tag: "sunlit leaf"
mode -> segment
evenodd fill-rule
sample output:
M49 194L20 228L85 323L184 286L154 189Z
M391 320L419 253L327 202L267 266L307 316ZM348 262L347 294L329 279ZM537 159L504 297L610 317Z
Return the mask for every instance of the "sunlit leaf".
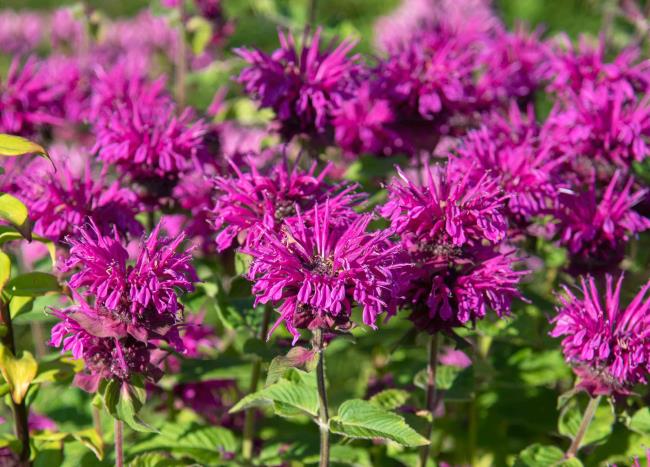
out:
M27 351L23 351L21 358L16 358L6 346L0 344L0 370L10 389L13 401L18 404L22 402L29 387L36 376L38 368L38 364L31 353Z
M29 218L28 210L22 201L11 195L3 192L0 196L0 218L6 221L15 227L20 234L27 240L31 240L31 222Z

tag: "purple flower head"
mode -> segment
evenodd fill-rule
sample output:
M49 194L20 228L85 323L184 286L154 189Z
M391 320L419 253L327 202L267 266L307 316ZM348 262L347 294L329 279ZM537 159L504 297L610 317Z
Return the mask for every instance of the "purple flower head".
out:
M600 85L614 85L622 87L627 95L646 90L650 84L648 77L650 70L650 61L637 62L641 51L635 47L628 48L623 51L610 63L605 62L605 40L602 36L597 46L591 45L585 36L581 37L577 48L573 46L572 40L567 35L561 35L552 53L548 57L550 61L550 71L548 76L554 78L548 88L562 96L579 93L583 88L588 87L594 88Z
M640 99L621 82L593 87L587 84L576 94L569 95L558 112L554 112L553 116L549 118L548 125L552 128L554 137L564 152L577 155L577 159L587 159L592 165L605 164L628 170L633 161L643 161L650 153L648 142L650 135L650 100L647 96Z
M389 219L395 232L400 235L407 251L425 251L431 249L454 249L458 247L479 245L485 241L491 244L500 243L507 233L507 223L503 211L505 198L495 182L485 175L478 180L471 180L468 171L463 172L457 168L455 159L451 159L446 167L437 166L427 167L424 173L426 180L426 186L418 186L412 181L397 167L399 178L388 186L389 198L387 202L381 209L381 215Z
M32 12L18 12L11 10L2 10L0 13L0 52L12 56L22 55L32 53L36 50L43 37L44 23L44 18L39 14Z
M173 390L177 406L189 408L212 424L228 427L241 427L241 417L236 414L231 416L228 412L235 402L240 396L236 381L232 379L219 379L217 380L211 380L195 382L183 383L176 385Z
M617 265L623 258L625 245L631 237L650 228L650 219L642 216L632 209L646 196L647 190L632 191L633 179L629 179L622 188L618 187L621 174L618 170L601 196L592 185L586 192L574 194L565 194L560 197L561 204L556 215L559 221L558 232L561 244L567 247L572 257L572 266L579 268L583 266L590 268L607 268Z
M175 104L166 96L151 93L129 94L126 99L116 104L113 111L97 120L95 127L97 138L93 151L97 151L101 159L109 163L114 164L137 180L159 179L167 177L176 178L179 173L197 166L204 155L202 150L203 138L208 128L202 120L195 120L192 109L188 108L177 116Z
M77 48L81 47L84 42L88 40L86 29L82 21L75 17L75 14L71 8L59 8L53 13L50 23L50 37L53 47L60 49L64 49L73 54L78 52Z
M550 334L554 337L562 337L562 348L567 361L573 365L581 380L579 385L592 394L628 394L633 385L647 382L647 376L650 369L650 300L647 296L650 284L646 284L624 309L619 301L623 279L622 274L614 287L612 277L607 274L605 295L602 299L593 277L582 278L580 282L581 295L574 294L573 290L565 286L565 294L559 296L560 304L557 309L557 314L552 320L554 327Z
M352 308L358 305L362 310L364 324L375 328L377 317L384 312L389 317L395 313L395 293L398 280L396 247L388 243L389 231L368 233L367 228L373 216L364 214L349 223L335 222L328 202L314 207L311 221L307 223L299 210L296 222L284 224L281 232L265 229L263 233L263 240L242 250L254 258L247 277L254 282L253 290L257 303L268 303L279 304L278 310L281 316L272 328L271 333L282 321L294 338L294 343L299 339L299 329L317 329L332 330L349 328Z
M485 176L472 182L468 172L462 173L455 166L455 160L451 159L446 169L439 166L425 170L426 186L418 186L399 171L401 179L388 186L389 199L381 210L382 215L390 220L392 230L398 235L410 265L405 273L408 278L402 285L399 296L401 305L411 310L410 318L419 329L432 333L473 322L484 317L489 309L495 310L498 316L509 315L511 300L521 297L517 289L518 281L528 271L514 271L513 267L517 261L514 251L501 246L507 231L506 219L503 213L505 199L494 181Z
M133 262L115 232L113 236L103 235L91 219L89 227L79 228L78 237L68 237L71 245L69 258L61 268L65 271L76 270L68 283L76 302L74 306L64 310L55 310L55 315L63 320L52 329L52 345L72 351L74 357L84 359L91 381L88 387L95 387L99 378L127 379L136 372L155 379L161 372L151 358L157 342L166 341L180 351L184 350L178 327L182 318L183 306L179 302L179 294L193 290L192 283L198 280L191 264L191 252L180 253L176 251L183 239L182 235L172 240L160 237L160 223L147 239L137 244Z
M486 105L497 102L507 102L511 99L529 100L532 95L540 86L549 73L547 57L549 53L546 46L541 40L541 28L529 33L523 26L519 25L513 32L507 31L500 31L488 40L480 59L483 64L484 70L477 84L480 98Z
M295 166L289 169L287 161L275 165L268 173L263 174L249 161L250 172L243 172L234 164L230 164L236 176L230 177L219 176L214 179L216 192L215 205L212 210L213 226L218 233L216 238L218 251L222 251L230 247L237 238L241 244L248 245L255 242L261 233L255 229L262 225L271 230L278 230L283 221L294 219L299 209L305 218L311 217L311 211L317 203L322 203L328 200L331 215L339 219L349 218L354 215L352 208L360 201L361 196L354 193L354 185L326 183L325 178L332 168L330 164L316 176L316 162L306 172Z
M134 218L140 209L140 203L136 194L126 188L121 187L118 181L110 183L106 180L106 170L98 174L92 172L89 159L85 159L83 172L79 175L67 164L59 164L57 172L47 171L27 171L18 180L19 195L29 208L30 216L35 223L35 231L46 237L59 242L69 235L88 218L93 218L103 235L109 234L115 227L121 236L140 236L143 231L141 224Z
M287 138L300 134L316 135L324 132L330 124L333 110L337 108L346 100L353 96L360 69L357 56L348 57L356 42L350 40L345 40L335 47L332 42L324 51L320 50L320 40L321 30L319 27L311 38L305 36L302 49L298 52L293 36L289 33L279 32L280 48L269 55L257 49L246 49L242 48L235 50L249 65L240 74L239 81L244 87L245 91L258 101L261 107L270 108L275 112L280 132Z
M28 59L21 67L19 59L14 58L8 71L5 80L0 80L0 132L30 136L43 126L52 125L59 125L63 123L64 111L63 101L68 87L65 81L58 81L48 74L47 61L40 62L33 58Z
M556 205L562 184L559 179L558 170L566 158L558 156L553 140L545 136L545 129L540 127L535 120L534 109L530 105L526 114L522 114L514 101L507 116L500 112L491 114L479 129L470 131L459 143L456 168L463 174L469 173L472 181L477 182L486 175L495 180L504 192L509 196L506 202L506 212L509 219L522 226L528 225L534 216L548 213Z
M479 72L479 54L482 46L474 34L458 34L442 23L416 32L410 40L391 49L388 57L379 63L374 72L376 78L384 96L390 101L400 119L413 120L423 120L429 122L427 132L432 132L431 124L436 124L439 133L447 133L450 119L455 115L466 116L478 109L479 105L476 84L476 77Z
M431 25L442 24L459 34L477 34L482 35L497 30L503 27L490 6L490 1L482 0L402 0L400 6L388 15L379 19L374 27L377 45L382 50L390 50L412 39L414 32Z
M350 156L355 156L365 153L381 155L389 155L399 151L413 152L410 148L406 147L407 143L401 135L396 131L395 124L396 118L388 100L383 98L369 83L363 83L359 88L355 96L343 102L339 108L334 111L333 125L335 129L335 138L338 145Z

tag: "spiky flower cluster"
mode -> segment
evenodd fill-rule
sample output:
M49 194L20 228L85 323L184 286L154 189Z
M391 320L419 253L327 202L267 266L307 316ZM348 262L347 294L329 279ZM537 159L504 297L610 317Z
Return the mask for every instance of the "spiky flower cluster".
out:
M647 382L647 376L650 371L650 298L646 298L650 283L646 284L625 308L621 303L621 290L623 279L622 274L614 286L612 277L607 275L605 293L602 298L593 276L580 281L580 295L575 294L573 290L565 286L565 293L559 297L560 304L552 321L554 327L550 336L562 338L562 346L565 356L574 366L576 373L580 378L580 386L592 394L627 394L635 384Z
M316 205L308 221L298 209L296 222L284 222L280 232L264 228L262 241L242 250L254 258L247 276L254 281L253 291L257 303L277 304L280 317L272 328L271 332L283 321L296 342L300 336L299 329L347 330L351 325L351 315L353 307L358 306L362 309L363 323L374 328L378 317L384 313L388 318L396 312L396 294L399 277L396 270L400 267L396 256L396 246L389 244L389 231L369 233L367 229L373 216L363 215L348 223L336 222L328 202L323 205Z
M237 238L240 244L249 245L256 243L260 236L263 228L275 231L279 229L283 222L291 222L300 211L304 217L311 218L313 207L328 200L329 211L334 219L349 218L353 215L352 208L361 198L353 192L355 186L343 184L331 184L324 180L333 167L329 164L317 175L317 165L313 163L309 171L304 171L297 166L290 168L287 162L277 164L266 173L261 173L249 159L247 163L249 171L245 173L231 161L233 176L219 176L214 178L215 202L212 212L212 224L217 233L217 249L222 251L230 247Z
M75 306L53 312L62 321L53 327L51 344L72 351L74 357L85 361L86 369L79 382L85 389L94 390L101 379L127 380L136 373L155 380L161 373L151 358L151 352L159 343L167 342L179 352L185 350L177 328L182 319L183 306L179 301L179 294L193 290L192 283L197 280L191 261L191 254L175 252L183 240L183 235L168 240L160 235L160 223L147 239L138 244L133 263L129 261L129 254L116 235L104 235L91 219L89 226L78 230L78 237L69 237L70 255L62 267L64 271L75 271L68 283L75 299Z
M399 236L400 242L408 256L410 265L400 296L400 304L411 311L411 318L418 329L431 333L471 323L486 316L489 309L494 310L500 316L509 315L511 300L521 297L517 287L521 277L527 271L515 271L516 253L502 244L508 228L504 210L504 197L496 183L485 175L481 179L472 181L468 172L461 174L455 166L457 162L453 158L446 167L428 167L424 172L425 184L419 185L410 180L398 169L401 178L388 185L389 199L380 211L391 223L391 229Z

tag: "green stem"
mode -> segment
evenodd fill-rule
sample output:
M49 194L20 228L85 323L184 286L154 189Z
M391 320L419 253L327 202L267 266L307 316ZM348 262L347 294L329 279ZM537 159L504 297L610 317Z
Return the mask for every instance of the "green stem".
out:
M310 0L309 7L309 26L315 29L316 25L318 4L317 0Z
M576 456L582 441L594 416L600 401L601 395L594 398L591 398L586 408L577 433L565 455L566 460Z
M114 429L115 437L114 441L115 447L115 467L124 467L123 450L123 422L119 420L115 419L114 422Z
M18 404L12 400L12 409L14 417L14 428L16 436L21 443L21 450L19 460L21 466L26 466L30 465L29 459L30 455L30 442L28 422L28 411L24 399ZM6 328L6 333L2 340L2 344L9 349L14 356L16 356L16 349L10 311L7 304L0 298L0 315L2 322Z
M255 433L255 410L251 408L245 411L244 427L243 432L242 455L245 460L251 460L253 452L253 445ZM260 380L262 363L261 359L257 358L253 363L251 373L249 390L249 394L256 392ZM272 312L272 305L266 304L264 311L263 320L260 329L259 339L263 342L265 342Z
M426 407L430 414L432 420L426 426L424 434L425 438L430 441L433 432L434 414L436 399L436 375L438 355L439 339L438 333L434 333L430 338L429 343L429 352L427 368L427 390ZM420 467L426 467L429 456L430 448L430 443L421 448L420 455Z
M329 421L328 403L325 380L325 367L324 344L323 333L321 329L314 330L314 337L318 354L318 360L316 372L319 401L319 417L320 443L320 458L319 467L328 467L330 463Z

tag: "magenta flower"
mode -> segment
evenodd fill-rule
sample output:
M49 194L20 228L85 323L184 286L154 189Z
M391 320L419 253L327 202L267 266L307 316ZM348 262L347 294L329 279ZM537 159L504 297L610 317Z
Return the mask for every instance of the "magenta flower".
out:
M115 110L96 121L95 128L97 139L93 151L97 151L101 159L118 167L136 179L142 180L177 177L179 173L198 166L203 155L203 138L208 128L202 120L194 120L193 111L188 108L177 116L175 106L169 98L151 93L135 94L129 93L128 97L115 105Z
M50 125L59 125L63 123L64 111L63 104L68 88L65 81L58 81L48 74L46 62L39 62L33 58L29 58L21 67L19 59L15 58L12 62L4 81L0 81L0 132L29 136L41 128Z
M560 157L555 147L555 141L547 136L545 128L538 125L535 120L534 110L531 105L526 114L522 114L517 105L513 102L507 115L495 112L488 117L479 129L470 131L458 144L458 163L454 166L462 173L469 173L472 182L478 182L483 176L496 180L501 189L509 196L506 202L506 211L509 218L523 227L531 223L532 217L550 213L553 207L557 207L557 199L562 188L565 184L560 181L558 170L567 157Z
M222 251L229 248L237 238L240 244L248 245L255 242L260 234L256 228L262 225L271 230L278 230L282 222L294 218L299 209L305 218L309 218L315 205L328 199L331 216L338 218L349 218L354 214L352 209L362 198L353 192L355 186L343 184L329 184L324 179L333 167L329 165L317 176L315 162L307 172L295 166L289 169L287 162L276 164L267 174L263 174L248 160L249 172L242 172L235 164L230 163L236 177L215 177L214 182L216 191L215 204L212 210L213 226L218 233L216 238L218 251Z
M359 88L355 96L341 104L339 108L334 111L333 125L335 129L335 140L348 156L355 156L365 153L381 155L389 155L400 151L411 153L412 149L407 147L408 143L396 130L396 118L389 101L385 99L368 83L364 83Z
M548 124L553 130L555 140L559 142L563 151L569 154L575 154L577 159L585 158L596 166L603 163L617 166L628 171L633 161L643 161L650 153L648 142L650 138L650 101L648 97L639 98L624 85L619 83L593 87L586 84L579 93L568 95L560 111L555 113L549 120Z
M12 56L29 54L34 52L43 38L44 25L45 21L41 15L33 12L19 12L11 10L2 10L0 13L0 52Z
M464 325L483 318L491 308L499 317L509 314L512 300L521 296L517 288L520 278L528 272L513 270L517 260L513 251L501 245L508 228L503 212L505 199L494 181L485 176L472 183L468 173L461 173L455 166L456 162L452 159L446 169L436 167L425 170L426 186L418 186L398 170L401 179L388 186L389 199L381 210L382 215L390 220L392 230L398 235L410 265L404 273L406 278L400 288L399 304L411 311L410 318L418 329L431 333Z
M257 49L248 49L240 48L235 51L250 65L241 72L239 79L247 93L257 100L261 107L270 108L275 112L280 131L287 139L298 134L316 135L324 132L330 124L333 110L337 108L346 100L353 96L360 69L357 55L349 58L348 54L355 45L355 41L347 40L334 47L333 42L324 51L320 51L320 39L321 31L319 27L311 38L305 36L302 48L299 52L292 35L279 32L280 48L269 55Z
M563 194L560 198L561 203L556 216L559 220L558 231L560 243L567 247L575 267L599 268L615 266L623 259L625 244L634 236L650 228L650 220L634 211L634 206L646 196L647 190L632 191L633 179L629 179L622 189L618 186L621 175L617 170L604 192L600 195L593 186L583 193L571 194Z
M614 288L612 276L607 275L606 280L606 289L603 301L592 276L580 281L581 296L577 296L570 288L564 286L565 294L559 296L560 305L557 309L557 314L552 320L554 327L550 334L554 337L562 337L562 348L567 361L572 364L580 379L579 386L593 394L628 394L634 384L647 382L647 375L650 370L650 298L646 298L650 283L644 286L624 309L620 302L620 298L623 276L621 275Z
M577 48L573 46L573 42L567 35L561 35L554 48L553 53L548 56L550 60L550 71L548 76L554 78L548 88L562 96L573 93L578 94L586 87L594 88L603 85L612 85L623 88L625 94L630 95L636 91L641 92L646 90L650 84L648 73L650 69L650 60L638 61L641 52L638 48L632 47L625 49L610 63L606 63L604 35L600 40L597 46L590 45L586 36L581 37Z
M91 171L90 162L87 158L84 162L85 167L81 175L74 172L68 164L59 164L57 172L47 171L25 171L25 175L20 177L18 183L18 195L28 206L31 218L35 224L35 231L44 236L58 242L74 232L76 228L84 223L87 218L92 218L98 226L102 234L109 234L115 227L121 236L140 236L143 231L141 224L135 218L141 207L137 195L129 189L121 187L118 181L108 183L105 170L98 174Z
M381 209L381 215L391 221L392 228L400 235L407 251L424 250L431 248L454 249L458 247L479 245L485 241L492 244L498 243L504 239L507 229L507 222L503 212L504 198L496 182L485 175L478 180L471 180L468 172L459 170L453 158L446 167L427 167L424 173L426 180L426 186L419 186L407 178L398 166L399 178L388 186L389 198L387 202Z
M191 252L181 254L176 251L183 239L182 235L172 240L160 237L160 223L148 238L137 245L133 264L129 260L129 254L115 233L112 237L103 235L91 219L89 227L79 229L79 237L68 237L71 245L69 258L61 268L65 271L76 270L69 281L76 304L64 310L54 310L54 314L62 320L52 330L52 345L72 351L73 357L84 360L87 369L77 382L88 390L95 390L100 379L113 378L126 380L136 372L154 380L162 374L151 357L159 342L167 342L180 351L185 350L179 335L179 325L182 319L183 306L179 301L179 294L193 290L192 283L198 280L191 264Z
M242 250L254 258L247 276L254 284L252 289L257 303L268 303L279 304L278 311L281 316L272 328L271 333L282 321L294 338L294 343L299 339L299 329L345 330L351 326L350 318L353 307L359 306L362 310L364 324L375 329L378 316L384 313L389 317L396 312L395 293L399 278L396 269L400 267L396 255L397 247L388 243L389 231L368 233L367 228L373 216L363 214L348 224L335 222L327 201L325 205L315 206L312 215L313 219L307 222L299 210L296 222L285 223L281 232L264 229L263 240Z

